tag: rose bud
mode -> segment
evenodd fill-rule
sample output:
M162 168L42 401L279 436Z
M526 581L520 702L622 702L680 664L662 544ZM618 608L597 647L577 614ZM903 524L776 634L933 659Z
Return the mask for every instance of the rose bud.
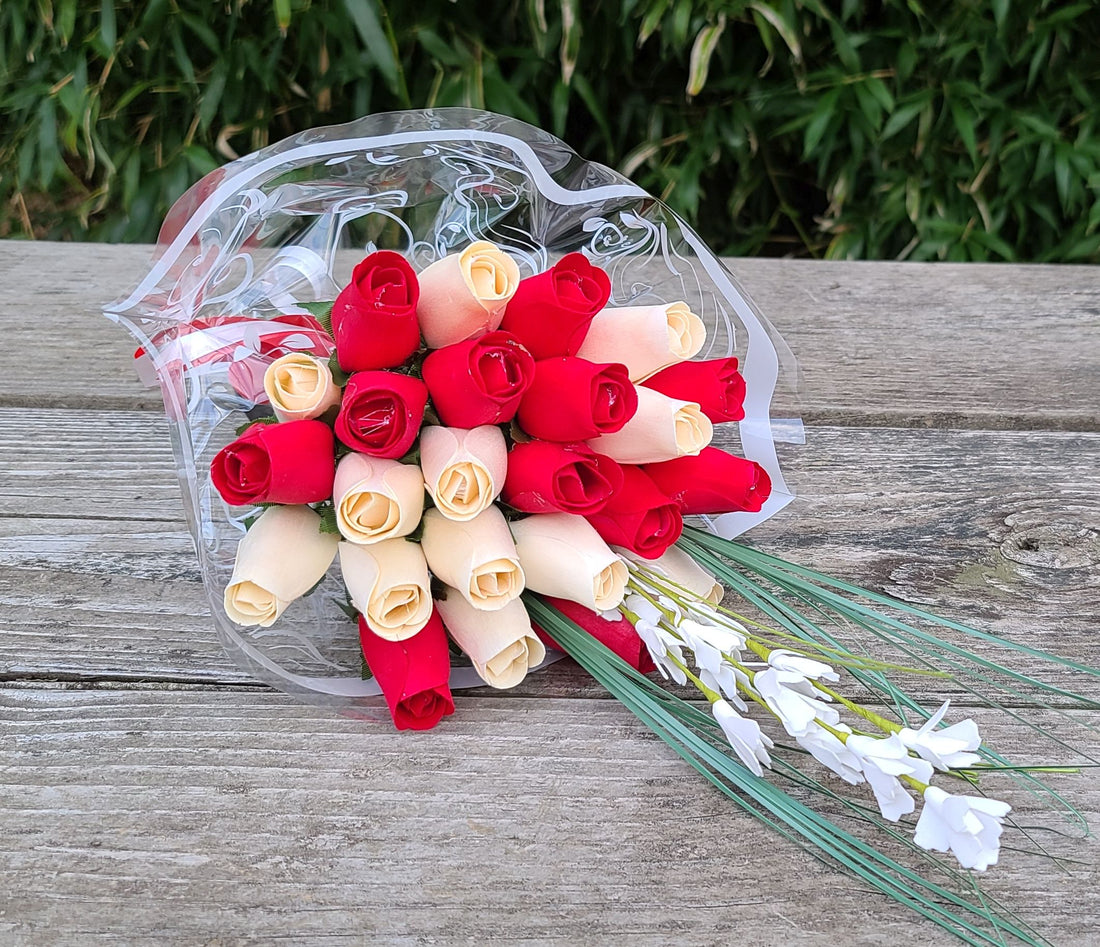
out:
M365 618L370 630L381 637L396 641L413 636L423 628L431 616L432 604L428 566L419 544L402 538L396 538L365 546L343 542L339 544L340 563L344 581L353 605Z
M704 414L714 423L742 420L745 416L743 404L746 392L746 383L738 368L737 358L730 357L700 361L686 361L666 368L642 382L644 387L657 391L671 398L697 403Z
M382 691L397 730L426 730L435 726L441 718L454 713L454 703L449 687L450 669L450 652L446 632L438 613L433 611L428 622L420 632L397 643L372 633L362 614L359 619L360 642L365 661Z
M659 462L699 453L713 438L713 425L696 404L672 399L645 387L635 388L638 401L637 411L621 430L589 441L589 446L623 464L639 464Z
M634 668L644 674L657 670L648 650L629 621L622 616L613 621L605 618L585 606L563 599L547 597L546 602L576 624ZM534 625L534 629L545 644L558 650L565 650L541 627Z
M771 493L771 481L766 471L757 463L731 455L717 448L707 447L696 457L685 457L657 464L647 464L644 469L660 490L677 503L684 515L703 514L715 514L740 511L755 512L760 510Z
M328 363L307 353L291 353L281 357L269 365L265 372L263 383L265 392L279 422L317 418L330 408L341 403L341 389L335 384Z
M261 322L244 316L218 316L195 320L189 324L191 332L203 332L209 329L216 330L205 334L206 345L189 360L192 366L212 361L225 361L227 352L233 352L233 357L242 354L238 346L254 351L256 358L249 355L229 362L227 373L229 384L244 398L259 404L271 399L265 392L265 373L271 361L288 354L310 354L327 361L334 348L333 339L313 316L302 314L282 314L274 320ZM232 342L233 329L225 336L221 327L246 324L238 342ZM187 334L181 328L180 335Z
M424 505L424 482L419 468L390 459L373 458L355 452L345 455L337 464L333 490L333 498L338 528L342 536L350 542L365 545L408 535L419 525Z
M520 511L539 514L559 512L583 515L599 511L622 484L622 474L619 465L608 457L595 453L585 443L560 444L547 441L535 440L516 444L507 455L507 470L502 497L505 503Z
M306 506L275 506L264 510L239 542L232 576L224 594L224 609L230 619L240 625L270 627L291 603L314 587L325 575L337 552L338 537L320 532L320 516Z
M633 416L637 408L637 394L622 364L596 364L573 356L563 356L535 362L533 382L520 403L516 419L527 434L540 439L561 442L581 441L621 430Z
M522 593L525 581L513 540L503 515L497 507L491 506L470 521L462 522L447 519L438 510L430 509L424 513L421 545L432 573L445 583L460 590L461 594L479 611L497 611Z
M502 689L514 687L523 680L529 669L541 663L545 657L545 647L534 632L524 605L520 600L510 601L487 621L484 613L475 608L456 589L447 589L446 599L440 599L436 604L445 626L453 639L470 659L478 675L490 686Z
M388 371L367 371L353 374L345 387L342 403L335 424L335 432L340 441L354 450L377 457L395 459L407 453L415 442L422 423L428 392L423 382L411 376Z
M428 348L437 349L462 341L478 337L499 327L506 307L520 283L519 269L515 261L492 243L478 240L460 253L449 255L429 265L420 275L421 297L418 310L421 331Z
M682 516L678 505L664 494L643 470L634 466L623 466L624 487L614 495L601 512L587 516L588 521L608 544L624 547L646 559L657 559L681 536L683 526Z
M467 429L483 425L505 423L514 417L521 398L530 385L534 372L534 359L514 337L504 332L492 332L475 340L464 341L433 351L424 361L422 373L438 416L445 425Z
M692 557L677 546L673 545L669 547L663 555L653 560L644 559L628 549L620 547L611 547L617 554L647 569L657 573L674 585L686 590L713 605L719 605L724 595L723 587L712 574L699 565Z
M583 517L564 513L534 514L513 522L511 527L520 563L524 571L526 587L536 592L570 600L597 611L604 611L616 607L622 602L628 577L628 568Z
M666 367L691 358L701 350L706 338L706 331L702 320L683 302L674 302L666 305L614 308L605 308L594 317L577 355L595 362L614 361L625 364L633 381L644 379Z
M421 464L425 486L440 513L448 519L463 521L472 519L489 507L500 493L508 467L507 449L503 433L496 426L484 425L470 430L437 426L424 427L420 437Z
M610 280L603 270L595 266L580 252L569 253L547 271L522 280L504 315L502 327L516 336L537 359L576 354L594 317L606 304L610 296Z
M299 420L284 423L254 424L216 455L211 464L211 481L227 504L238 506L259 503L302 504L323 501L331 496L335 469L332 431L326 424L315 420Z
M331 314L331 324L340 366L346 372L368 371L399 366L419 348L420 333L417 320L417 306L420 292L416 275L408 261L400 254L392 251L382 250L370 254L354 268L351 282L338 295Z

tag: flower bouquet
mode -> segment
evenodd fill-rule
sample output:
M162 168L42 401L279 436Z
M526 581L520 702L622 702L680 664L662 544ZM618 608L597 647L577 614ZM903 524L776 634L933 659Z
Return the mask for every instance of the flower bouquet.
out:
M984 778L1000 774L1046 793L1035 768L1012 766L984 743L971 719L946 720L950 705L924 708L903 690L906 675L933 675L994 705L1006 694L1050 695L1096 705L989 655L995 645L1094 679L1100 672L995 639L732 541L792 499L779 461L802 429L783 399L792 364L785 346L698 237L659 202L608 169L582 161L557 139L522 123L469 109L389 114L297 136L211 173L181 198L166 220L155 265L136 290L107 311L140 339L139 364L163 389L190 523L218 628L227 648L259 676L288 691L405 729L428 729L455 712L454 690L479 685L510 689L565 651L740 807L971 943L1041 942L1009 912L958 882L960 868L981 871L996 863L1011 807L984 795ZM809 787L916 850L950 853L922 875L780 788L781 779ZM980 639L980 654L926 630L935 625L959 638ZM680 685L669 691L650 672Z

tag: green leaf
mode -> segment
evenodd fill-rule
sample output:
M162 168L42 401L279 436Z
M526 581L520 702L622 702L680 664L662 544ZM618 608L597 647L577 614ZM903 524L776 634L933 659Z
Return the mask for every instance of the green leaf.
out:
M102 0L100 12L100 22L99 33L101 41L108 50L113 50L117 41L117 31L115 9L113 0Z
M726 16L720 13L717 23L705 26L698 33L693 44L690 56L689 71L686 94L690 97L698 95L705 86L712 57L726 25Z
M339 387L343 387L347 385L350 375L342 369L339 363L337 351L333 351L329 359L328 365L335 384Z
M888 118L881 132L880 141L884 141L892 137L912 123L919 115L925 104L923 100L899 106Z
M576 74L573 78L572 87L587 107L591 115L602 132L609 154L614 155L611 129L599 98L586 78L582 75Z
M236 436L240 437L250 428L258 424L262 425L279 423L277 417L273 414L269 415L263 415L250 418L238 426L235 430Z
M562 36L559 54L562 82L567 86L571 84L573 76L581 50L582 32L580 9L580 0L560 0L560 11L562 26Z
M977 143L974 120L968 107L953 99L948 102L953 119L955 127L973 162L977 165L978 159Z
M419 28L416 33L417 41L428 54L445 66L453 68L460 68L466 63L465 59L461 56L432 30L428 28Z
M44 190L50 188L61 163L57 135L57 124L54 100L50 98L44 98L40 105L37 118L38 126L38 184Z
M305 310L316 319L327 334L332 336L331 316L335 301L319 301L315 302L302 302L298 303L299 307Z
M199 127L204 130L208 129L218 110L225 88L228 76L228 62L222 59L215 64L202 95L198 111Z
M274 12L277 25L280 31L285 34L291 22L292 16L292 8L290 0L274 0Z
M1010 244L998 235L981 229L976 229L970 232L970 238L998 256L1004 261L1011 262L1016 259L1016 253Z
M320 515L319 527L319 532L323 534L338 535L340 532L335 508L332 501L327 501L315 507L315 511Z
M383 29L376 0L344 0L344 6L352 20L355 29L371 57L373 63L392 92L396 92L398 88L399 67L390 43Z
M810 159L832 122L840 117L836 112L836 106L839 99L839 89L833 89L818 103L806 127L803 140L803 159Z
M797 32L791 23L775 8L764 2L751 2L746 6L762 17L771 24L787 46L796 62L802 62L802 48Z
M671 0L657 0L650 8L644 16L638 33L637 45L640 49L647 41L656 31L668 7Z

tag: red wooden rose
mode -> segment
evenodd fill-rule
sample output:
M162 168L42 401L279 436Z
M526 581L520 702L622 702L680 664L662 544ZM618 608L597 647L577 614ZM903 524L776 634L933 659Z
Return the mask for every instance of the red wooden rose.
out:
M534 361L529 353L510 333L495 330L476 339L452 344L431 352L424 361L422 373L438 417L447 426L465 428L508 422L514 417L521 399L530 386L534 373Z
M419 287L415 271L400 253L382 250L368 255L354 268L351 282L338 295L332 310L331 323L339 364L346 372L363 371L394 367L402 364L417 350L420 340L416 311L419 295Z
M450 653L446 633L438 611L434 610L427 625L414 636L396 642L381 638L370 630L363 616L359 617L360 642L365 660L381 689L397 729L427 730L435 726L441 718L454 713L454 704L448 683L450 675Z
M697 456L680 458L662 463L645 465L645 470L660 489L677 503L684 515L701 514L714 514L737 511L758 512L771 493L771 481L766 471L758 463L731 455L717 448L707 447Z
M324 423L312 419L272 424L255 424L217 454L211 464L211 480L226 503L237 506L265 502L287 504L303 504L323 501L331 496L334 482L334 444L332 430Z
M634 416L638 406L638 397L625 366L618 364L597 364L577 357L563 356L535 362L532 384L520 403L517 415L520 426L533 437L565 443L586 440L618 431Z
M521 511L531 513L565 512L580 515L598 512L622 486L623 474L618 464L609 458L596 453L584 443L563 444L534 440L526 443L517 443L508 454L507 473L501 497L504 502Z
M614 494L600 512L586 518L608 544L622 546L647 559L658 559L681 535L684 526L678 505L668 497L641 468L633 465L622 465L624 480L622 489Z
M345 445L359 452L382 458L395 459L407 453L416 441L423 418L428 392L423 382L416 378L396 372L368 371L353 374L345 387L341 406L335 422L336 435Z
M745 380L739 371L737 359L731 357L699 361L685 361L666 368L642 382L645 387L655 390L671 398L698 403L703 413L713 422L739 421L745 417L743 404L746 392Z
M615 621L610 621L583 605L567 600L546 596L546 602L576 624L634 668L642 673L648 673L656 669L648 650L629 621L622 617ZM551 636L536 624L533 628L546 645L559 650L563 650Z
M595 266L581 253L569 253L548 271L522 279L505 312L501 327L519 338L537 360L557 355L572 355L577 352L595 314L605 307L610 296L610 279L603 270Z

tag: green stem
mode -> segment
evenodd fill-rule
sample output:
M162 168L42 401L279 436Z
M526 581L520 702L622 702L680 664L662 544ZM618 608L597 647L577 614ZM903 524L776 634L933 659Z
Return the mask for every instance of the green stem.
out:
M865 720L887 733L892 735L901 731L901 726L850 700L829 687L818 681L813 681L813 686Z
M689 669L687 665L671 653L666 652L666 658L684 673L687 677L706 698L712 704L722 699L722 696L708 687Z
M930 784L925 783L909 775L902 774L896 778L898 778L920 792L922 795L929 788Z

